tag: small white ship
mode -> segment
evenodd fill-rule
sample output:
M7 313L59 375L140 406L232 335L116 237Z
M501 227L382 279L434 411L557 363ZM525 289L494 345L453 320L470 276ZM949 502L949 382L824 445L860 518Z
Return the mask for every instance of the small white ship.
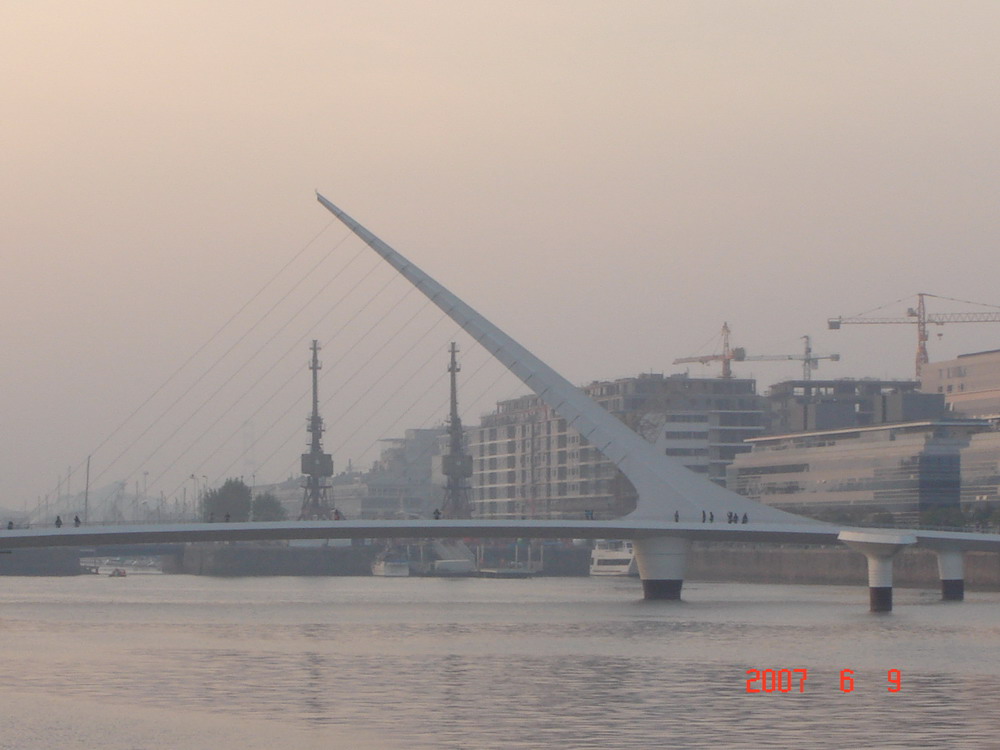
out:
M410 574L410 566L409 561L403 560L377 559L372 563L371 570L373 576L392 577L408 577Z
M410 560L405 547L389 547L377 556L371 566L372 576L391 577L410 577Z
M638 574L631 541L625 540L596 540L595 545L591 552L590 575L605 576L634 576Z

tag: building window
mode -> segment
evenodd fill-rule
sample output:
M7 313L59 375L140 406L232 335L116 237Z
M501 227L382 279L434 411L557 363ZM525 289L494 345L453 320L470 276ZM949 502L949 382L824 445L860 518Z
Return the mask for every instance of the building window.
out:
M665 448L665 455L670 456L693 456L708 455L708 449L706 448Z

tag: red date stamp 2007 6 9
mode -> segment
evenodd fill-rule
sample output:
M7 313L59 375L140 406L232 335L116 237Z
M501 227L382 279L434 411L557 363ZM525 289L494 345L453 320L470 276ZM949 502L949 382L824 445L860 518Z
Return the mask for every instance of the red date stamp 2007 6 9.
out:
M787 693L795 691L801 693L805 692L805 687L808 676L808 670L804 668L792 669L746 669L747 678L746 683L746 693ZM895 693L901 691L902 681L902 675L900 669L889 669L887 673L887 691ZM840 691L847 693L855 689L854 670L844 668L840 673Z

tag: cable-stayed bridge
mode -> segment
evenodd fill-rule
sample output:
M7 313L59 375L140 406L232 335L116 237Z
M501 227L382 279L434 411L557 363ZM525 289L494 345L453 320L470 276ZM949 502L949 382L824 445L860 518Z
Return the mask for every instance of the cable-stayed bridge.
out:
M1000 551L1000 535L926 530L915 531L862 529L844 529L833 525L811 524L792 525L750 521L746 524L703 523L696 520L668 520L635 519L631 516L611 521L487 520L319 521L220 523L177 523L20 529L0 531L0 549L51 547L85 547L122 544L140 544L321 539L460 538L631 538L639 554L638 560L646 598L678 598L684 570L684 556L691 542L757 542L826 545L844 542L868 556L871 588L879 591L871 597L874 612L891 610L891 558L898 550L911 545L932 550L938 553L943 599L960 600L964 591L962 557L965 551ZM659 575L680 576L672 579L653 578Z
M820 522L766 506L729 491L692 472L673 459L657 452L653 446L479 313L320 194L317 199L402 276L464 330L613 463L630 480L639 495L635 512L614 521L490 521L484 520L296 522L151 525L15 530L0 534L0 548L156 542L239 541L274 539L451 537L632 538L646 599L680 599L687 555L692 541L745 541L810 544L843 543L867 556L871 611L889 611L892 607L892 560L895 554L911 544L931 548L938 554L943 599L960 600L964 595L963 553L968 550L1000 551L1000 535L918 530L853 529ZM747 519L741 524L721 524L721 518L729 512ZM706 512L719 517L720 524L704 522Z

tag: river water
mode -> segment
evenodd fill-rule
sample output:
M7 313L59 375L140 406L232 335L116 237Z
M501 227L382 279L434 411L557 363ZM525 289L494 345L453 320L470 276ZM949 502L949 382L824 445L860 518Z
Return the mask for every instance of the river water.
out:
M942 604L934 591L897 590L894 614L868 614L866 587L685 584L685 602L643 603L637 579L536 579L530 580L327 578L224 579L188 576L136 575L127 577L0 578L0 636L3 664L1 748L135 750L299 748L835 748L1000 748L1000 593L970 593L963 604ZM808 670L780 675L782 691L747 693L747 669ZM840 689L843 669L853 669L853 691Z

